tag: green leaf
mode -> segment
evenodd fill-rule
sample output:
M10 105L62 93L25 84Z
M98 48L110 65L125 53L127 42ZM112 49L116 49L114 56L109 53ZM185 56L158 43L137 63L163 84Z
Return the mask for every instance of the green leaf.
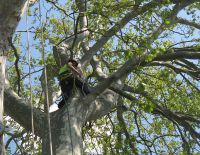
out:
M145 85L147 84L143 83L139 83L137 90L140 94L141 93L145 91Z
M165 24L169 25L171 22L169 19L166 19L165 22Z

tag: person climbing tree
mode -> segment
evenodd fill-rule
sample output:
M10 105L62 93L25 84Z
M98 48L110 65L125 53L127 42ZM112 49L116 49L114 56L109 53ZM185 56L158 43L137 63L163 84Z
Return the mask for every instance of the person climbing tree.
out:
M72 59L70 59L67 64L66 64L60 69L59 74L59 79L60 83L59 83L61 88L62 94L62 99L58 104L58 108L62 108L63 107L65 103L72 94L72 93L75 88L79 88L84 96L90 93L90 91L88 87L84 81L83 78L83 74L80 68L78 68L78 62L76 60Z

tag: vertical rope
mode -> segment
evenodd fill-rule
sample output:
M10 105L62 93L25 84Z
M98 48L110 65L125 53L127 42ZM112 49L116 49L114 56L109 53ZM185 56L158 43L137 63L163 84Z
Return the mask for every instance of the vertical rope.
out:
M0 93L0 155L3 155L5 152L4 143L3 145L4 137L4 125L3 121L4 105L4 91L5 87L4 89L5 85L5 73L6 61L6 57L4 56L0 56L0 86L1 84L0 88L1 86Z
M44 64L44 70L45 86L45 94L46 98L45 96L47 107L47 115L48 125L49 139L50 155L53 155L52 142L51 127L50 117L49 110L49 102L48 89L47 76L46 61L45 55L44 40L43 28L42 19L41 6L40 2L41 4L41 0L39 0L39 11L40 27L42 28L41 35L42 52L42 57Z
M69 128L70 136L71 145L72 155L74 155L74 150L72 138L71 124L69 110L68 105L70 104L67 104L67 102L64 95L63 94L63 98L65 103L67 107L67 111L68 121Z
M29 23L28 22L28 14L29 4L29 0L27 1L26 12L26 23L27 39L27 44L28 56L29 72L29 83L30 89L29 87L30 94L30 98L31 114L31 126L32 134L33 148L35 147L34 134L35 134L34 127L34 120L33 109L33 105L32 90L32 83L31 79L32 81L31 77L32 79L31 74L31 58L30 43L29 31L28 27Z

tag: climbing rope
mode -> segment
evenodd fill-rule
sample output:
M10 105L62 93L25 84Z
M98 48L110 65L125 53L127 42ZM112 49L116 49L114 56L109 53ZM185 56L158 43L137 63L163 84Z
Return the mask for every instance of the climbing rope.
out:
M40 26L42 30L41 32L41 36L42 52L42 57L44 64L44 71L45 87L45 95L47 110L47 115L48 127L49 139L50 155L53 155L52 142L51 127L50 117L49 110L49 101L48 90L47 75L46 62L45 53L44 42L44 38L43 29L44 29L42 21L41 5L41 0L39 0L39 12Z
M33 110L33 106L32 91L32 84L31 77L32 79L31 74L31 58L30 43L29 31L28 27L29 23L28 25L28 14L29 4L29 0L27 1L26 12L26 23L27 39L27 43L28 57L29 73L29 83L30 89L29 87L30 98L31 114L31 125L32 135L32 139L31 139L33 142L33 148L35 147L34 134L35 133L34 128L34 119ZM33 149L32 150L33 152Z
M72 151L72 155L74 154L73 145L72 137L71 124L70 118L68 105L70 104L67 104L64 94L63 93L63 98L65 103L67 107L67 111L68 121L70 136L71 146Z
M4 135L5 127L3 121L4 105L4 97L5 81L5 71L6 61L6 57L4 56L0 56L0 68L1 72L0 81L1 86L0 95L0 99L1 97L0 102L0 154L5 154L3 153L4 151L4 147L3 143L4 139Z

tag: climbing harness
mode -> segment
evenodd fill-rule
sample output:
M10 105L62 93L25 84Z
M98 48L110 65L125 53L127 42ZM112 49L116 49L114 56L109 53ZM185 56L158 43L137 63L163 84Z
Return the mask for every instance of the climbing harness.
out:
M57 99L53 102L58 105L63 99L63 92L61 95L57 97Z

